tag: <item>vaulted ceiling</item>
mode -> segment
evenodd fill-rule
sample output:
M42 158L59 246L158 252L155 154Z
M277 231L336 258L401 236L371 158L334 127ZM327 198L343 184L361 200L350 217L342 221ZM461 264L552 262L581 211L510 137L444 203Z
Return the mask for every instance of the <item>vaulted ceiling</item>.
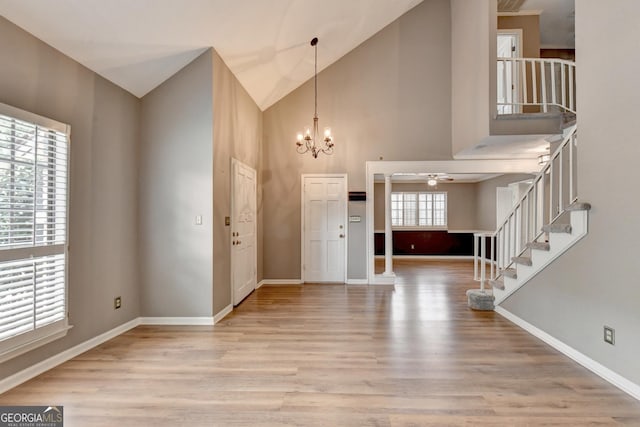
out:
M140 98L174 74L206 49L213 46L261 109L266 109L313 76L313 51L308 42L315 36L319 37L318 52L319 70L323 70L423 0L54 0L0 0L0 14L47 43L109 80ZM571 47L573 34L573 0L500 0L504 7L527 9L544 9L541 18L541 42L543 46Z
M313 76L313 50L308 43L315 36L319 37L318 52L319 71L328 66L422 1L417 0L136 0L0 0L0 14L72 58L140 98L163 82L209 47L213 46L262 110L267 108Z

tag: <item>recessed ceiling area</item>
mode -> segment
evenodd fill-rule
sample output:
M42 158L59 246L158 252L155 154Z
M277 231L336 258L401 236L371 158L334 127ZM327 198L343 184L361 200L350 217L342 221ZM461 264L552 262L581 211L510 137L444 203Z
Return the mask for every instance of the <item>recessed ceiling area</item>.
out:
M295 0L64 0L49 1L35 0L0 0L0 15L107 79L138 97L142 97L178 71L209 47L213 46L259 107L264 110L313 76L314 58L309 43L314 36L318 37L318 71L327 67L422 1L418 0L325 0L318 2Z
M540 19L540 47L546 49L558 49L567 48L571 49L575 48L575 0L526 0L521 8L528 9L541 10Z
M431 173L427 172L413 173L404 173L400 172L392 175L392 182L397 183L425 183L430 177L435 176L440 184L450 184L477 183L503 175L501 174L463 173ZM374 177L376 183L384 182L385 180L383 174L376 174Z

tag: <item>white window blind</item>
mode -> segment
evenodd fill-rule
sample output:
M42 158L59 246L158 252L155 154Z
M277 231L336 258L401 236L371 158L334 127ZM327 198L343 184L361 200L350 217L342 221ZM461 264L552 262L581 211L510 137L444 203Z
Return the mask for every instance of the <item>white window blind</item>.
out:
M392 226L403 227L446 227L447 223L447 200L445 192L393 192L391 196L391 204Z
M13 352L18 348L67 330L66 303L67 299L66 272L68 160L68 126L4 105L0 103L0 356Z

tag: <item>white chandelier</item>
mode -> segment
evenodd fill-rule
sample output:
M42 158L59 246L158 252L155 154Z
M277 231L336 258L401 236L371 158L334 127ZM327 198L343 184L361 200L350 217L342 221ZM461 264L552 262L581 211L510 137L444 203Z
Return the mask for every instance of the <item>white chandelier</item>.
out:
M317 48L318 38L314 37L309 44L315 48L315 61L314 84L314 91L315 107L313 121L313 131L308 127L305 129L304 134L298 131L297 138L296 147L298 154L304 154L311 151L313 158L317 158L320 153L331 155L333 152L333 147L334 145L331 134L331 130L328 126L324 130L324 145L316 145L316 141L318 137L318 125L317 102Z

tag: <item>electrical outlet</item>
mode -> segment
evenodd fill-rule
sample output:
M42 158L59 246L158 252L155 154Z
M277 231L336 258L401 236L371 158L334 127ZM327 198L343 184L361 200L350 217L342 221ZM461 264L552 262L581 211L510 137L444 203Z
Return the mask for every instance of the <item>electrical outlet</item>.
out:
M122 304L122 299L119 295L118 297L114 298L114 309L120 309Z
M614 345L615 345L615 331L612 327L604 326L604 341L609 344Z

